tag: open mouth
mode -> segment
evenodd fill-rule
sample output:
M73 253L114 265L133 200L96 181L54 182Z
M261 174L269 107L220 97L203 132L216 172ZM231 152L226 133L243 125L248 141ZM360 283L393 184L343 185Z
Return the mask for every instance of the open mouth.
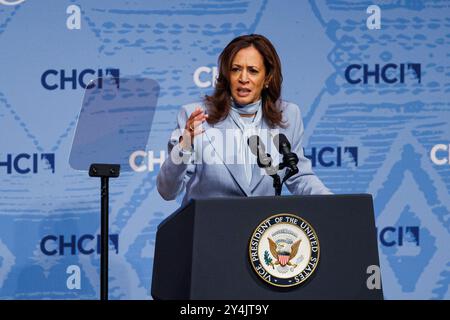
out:
M247 88L238 88L237 91L238 96L240 97L244 97L248 96L251 92L251 90Z

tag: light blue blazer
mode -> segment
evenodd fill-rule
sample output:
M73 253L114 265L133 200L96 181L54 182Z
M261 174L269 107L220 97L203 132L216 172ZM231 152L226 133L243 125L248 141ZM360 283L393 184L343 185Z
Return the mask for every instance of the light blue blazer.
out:
M225 138L227 129L233 129L237 128L230 116L215 125L209 125L206 121L203 123L204 133L194 138L194 156L184 153L178 143L180 134L184 128L187 120L196 107L201 107L206 110L205 105L201 102L184 105L180 110L177 119L177 129L172 135L169 142L169 155L161 167L157 177L157 190L165 200L173 200L182 192L186 191L183 201L183 206L191 199L197 199L213 197L242 197L274 195L273 179L255 164L253 167L250 185L246 179L243 165L230 161L235 155L229 152L224 152L223 140L217 138L218 134ZM291 143L291 150L299 156L299 173L288 179L284 185L292 194L299 195L322 194L331 194L330 190L326 187L312 171L311 162L303 155L302 140L304 129L299 107L295 104L283 101L281 105L283 120L287 122L287 127L271 130L263 117L261 127L262 131L268 132L283 133ZM274 166L281 161L282 157L274 145L272 139L268 138L266 148L273 158ZM209 161L201 161L203 154L214 155L214 164ZM286 169L278 173L283 180ZM186 161L178 161L182 159L192 159L190 163ZM202 152L197 151L202 148Z

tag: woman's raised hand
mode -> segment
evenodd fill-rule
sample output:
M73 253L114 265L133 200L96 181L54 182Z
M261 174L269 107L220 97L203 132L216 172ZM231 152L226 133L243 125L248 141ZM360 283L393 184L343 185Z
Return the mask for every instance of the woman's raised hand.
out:
M196 135L203 134L204 130L201 125L207 118L208 116L201 107L197 107L194 111L190 116L186 122L186 123L182 138L180 142L182 148L186 150L190 150L192 145L193 140Z

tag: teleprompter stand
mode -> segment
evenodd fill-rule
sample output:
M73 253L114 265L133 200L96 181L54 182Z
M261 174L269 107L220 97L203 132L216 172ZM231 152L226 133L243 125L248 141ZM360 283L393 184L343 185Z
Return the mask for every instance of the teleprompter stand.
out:
M139 77L124 77L111 73L111 76L100 77L92 81L86 89L78 119L69 159L69 164L72 169L85 172L89 170L89 177L101 177L101 241L100 245L101 255L100 268L101 300L108 300L108 253L109 245L108 222L109 178L119 177L120 172L132 172L133 170L129 161L130 150L145 150L148 143L160 89L159 84L155 80Z
M116 164L91 164L89 170L89 177L101 177L101 248L100 253L101 257L100 270L100 284L101 288L100 297L101 300L108 300L108 265L109 233L108 229L109 225L109 178L115 178L119 176L120 172L120 165Z

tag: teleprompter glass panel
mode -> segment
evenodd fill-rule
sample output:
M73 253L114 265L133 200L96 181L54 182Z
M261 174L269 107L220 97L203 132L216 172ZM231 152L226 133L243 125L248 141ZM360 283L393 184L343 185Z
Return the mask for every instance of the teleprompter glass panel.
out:
M69 161L71 167L76 170L88 170L91 163L121 164L121 171L130 171L129 158L132 153L137 150L145 150L150 133L160 88L157 82L151 79L127 77L128 78L109 77L107 78L99 78L90 82L86 89L72 145Z

